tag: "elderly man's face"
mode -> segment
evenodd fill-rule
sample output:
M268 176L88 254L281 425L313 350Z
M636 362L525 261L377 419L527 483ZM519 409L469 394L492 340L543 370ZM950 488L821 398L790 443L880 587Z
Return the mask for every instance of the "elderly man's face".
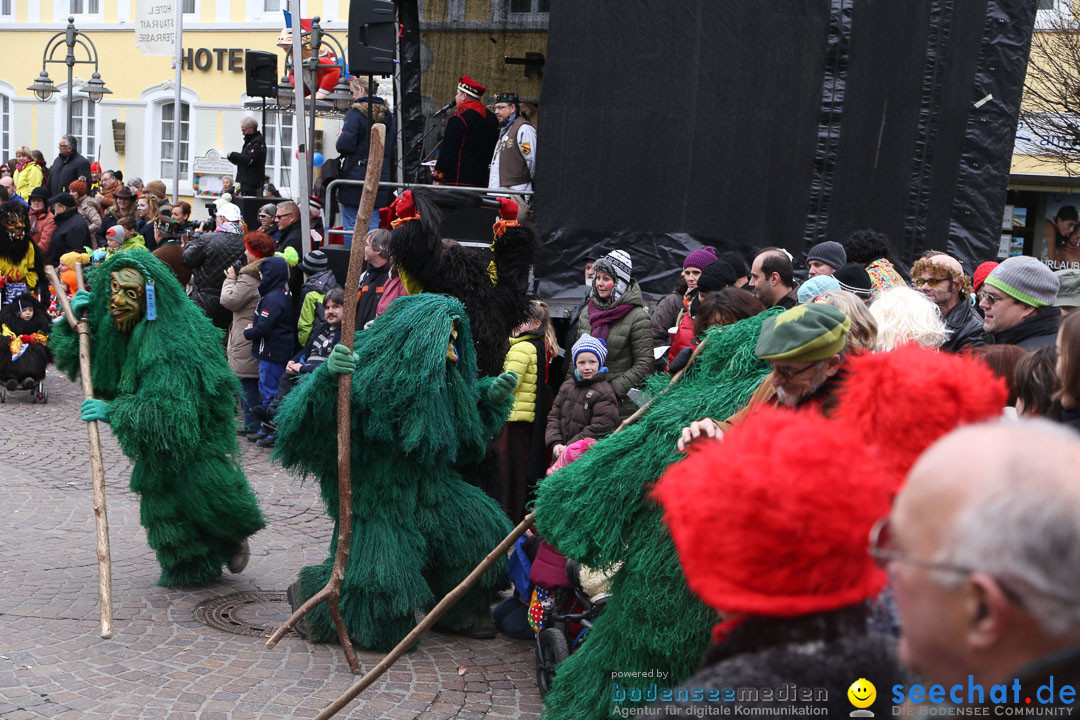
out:
M792 407L818 390L833 375L838 371L843 361L840 356L833 356L824 360L808 363L770 362L773 370L769 380L776 391L777 398L782 405Z
M102 187L106 189L112 189L116 184L116 179L114 175L110 172L106 172L102 174L101 179Z
M61 139L58 144L58 148L59 154L64 156L68 155L73 151L72 147L70 143L67 139Z
M276 213L276 218L277 224L280 230L284 230L291 226L299 218L297 211L290 207L286 207L278 206Z

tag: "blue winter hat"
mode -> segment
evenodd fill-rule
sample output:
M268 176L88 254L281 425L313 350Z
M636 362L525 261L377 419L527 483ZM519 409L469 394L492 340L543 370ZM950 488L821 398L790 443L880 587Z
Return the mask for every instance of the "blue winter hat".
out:
M578 355L582 352L588 352L594 354L597 358L601 367L604 367L607 355L606 343L601 339L592 336L588 334L584 334L575 342L572 348L572 360L575 365Z
M816 297L829 290L841 290L840 282L830 275L819 275L810 278L799 286L797 293L798 301L801 305L810 302Z

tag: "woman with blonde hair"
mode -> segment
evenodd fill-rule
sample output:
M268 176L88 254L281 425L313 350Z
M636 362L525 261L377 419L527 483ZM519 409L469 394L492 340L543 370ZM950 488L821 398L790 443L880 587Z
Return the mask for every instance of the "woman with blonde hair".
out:
M936 349L941 347L947 338L945 322L937 306L922 293L905 286L891 288L880 292L870 307L870 312L877 322L878 331L875 351L881 352L889 351L913 342L925 348Z
M850 292L842 290L828 290L815 298L813 302L831 305L843 311L851 321L851 325L848 335L848 349L852 351L873 352L876 348L878 332L877 322L861 298Z
M42 185L44 177L41 167L35 162L30 149L24 145L17 149L15 154L16 168L13 178L17 194L25 200L29 201L30 194L36 188Z

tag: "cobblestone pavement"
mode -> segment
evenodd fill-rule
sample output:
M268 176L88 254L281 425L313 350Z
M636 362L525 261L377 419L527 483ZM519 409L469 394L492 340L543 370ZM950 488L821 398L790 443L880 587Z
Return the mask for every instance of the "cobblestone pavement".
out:
M192 614L199 603L236 593L284 593L299 567L323 560L331 531L314 482L303 484L269 461L269 452L244 441L242 461L269 525L252 539L252 560L242 575L225 575L216 585L193 591L176 591L156 586L158 567L138 520L138 498L127 488L130 466L107 427L102 426L111 546L116 637L100 640L94 527L85 424L78 420L79 389L50 368L48 404L31 404L29 392L10 393L0 409L0 505L4 518L0 542L0 719L17 720L36 718L203 720L313 717L355 681L336 645L312 645L291 633L273 650L266 650L263 638L229 633L198 622ZM428 633L419 645L337 717L409 719L533 718L540 712L531 644L500 636L494 640L469 640ZM243 620L281 624L288 613L286 604L268 601L237 612ZM382 655L361 652L363 668L370 669Z

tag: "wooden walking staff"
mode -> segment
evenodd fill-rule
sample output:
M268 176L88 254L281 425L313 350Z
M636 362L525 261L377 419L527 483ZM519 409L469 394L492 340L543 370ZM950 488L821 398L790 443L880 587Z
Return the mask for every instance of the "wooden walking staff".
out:
M352 532L350 399L352 376L346 373L339 376L338 413L338 452L339 496L338 540L331 575L326 586L306 601L289 618L269 639L266 646L271 649L305 614L322 601L326 601L348 664L354 674L360 674L360 666L340 613L339 603L342 583L348 559ZM368 228L375 203L383 160L386 127L382 124L373 124L371 132L367 168L361 201L355 223L346 282L341 337L341 343L352 350L354 343L356 306Z
M111 582L111 560L105 490L105 479L99 430L97 421L86 422L90 449L90 462L93 490L93 500L97 542L98 571L99 575L100 637L107 640L113 637L113 612ZM89 325L85 315L77 321L63 286L54 267L50 265L45 267L45 273L61 303L65 317L69 325L79 333L79 348L80 376L84 397L88 399L94 397L91 373ZM81 265L77 265L76 269L80 290L82 285Z
M434 607L429 611L421 622L373 668L317 716L315 720L327 720L339 712L383 674L440 618L445 611L462 597L510 548L534 523L534 513L530 512L495 549L491 551L479 565ZM667 388L678 382L700 354L707 340L702 340L683 369L670 379ZM651 404L650 400L615 429L612 434L619 432L640 419Z

